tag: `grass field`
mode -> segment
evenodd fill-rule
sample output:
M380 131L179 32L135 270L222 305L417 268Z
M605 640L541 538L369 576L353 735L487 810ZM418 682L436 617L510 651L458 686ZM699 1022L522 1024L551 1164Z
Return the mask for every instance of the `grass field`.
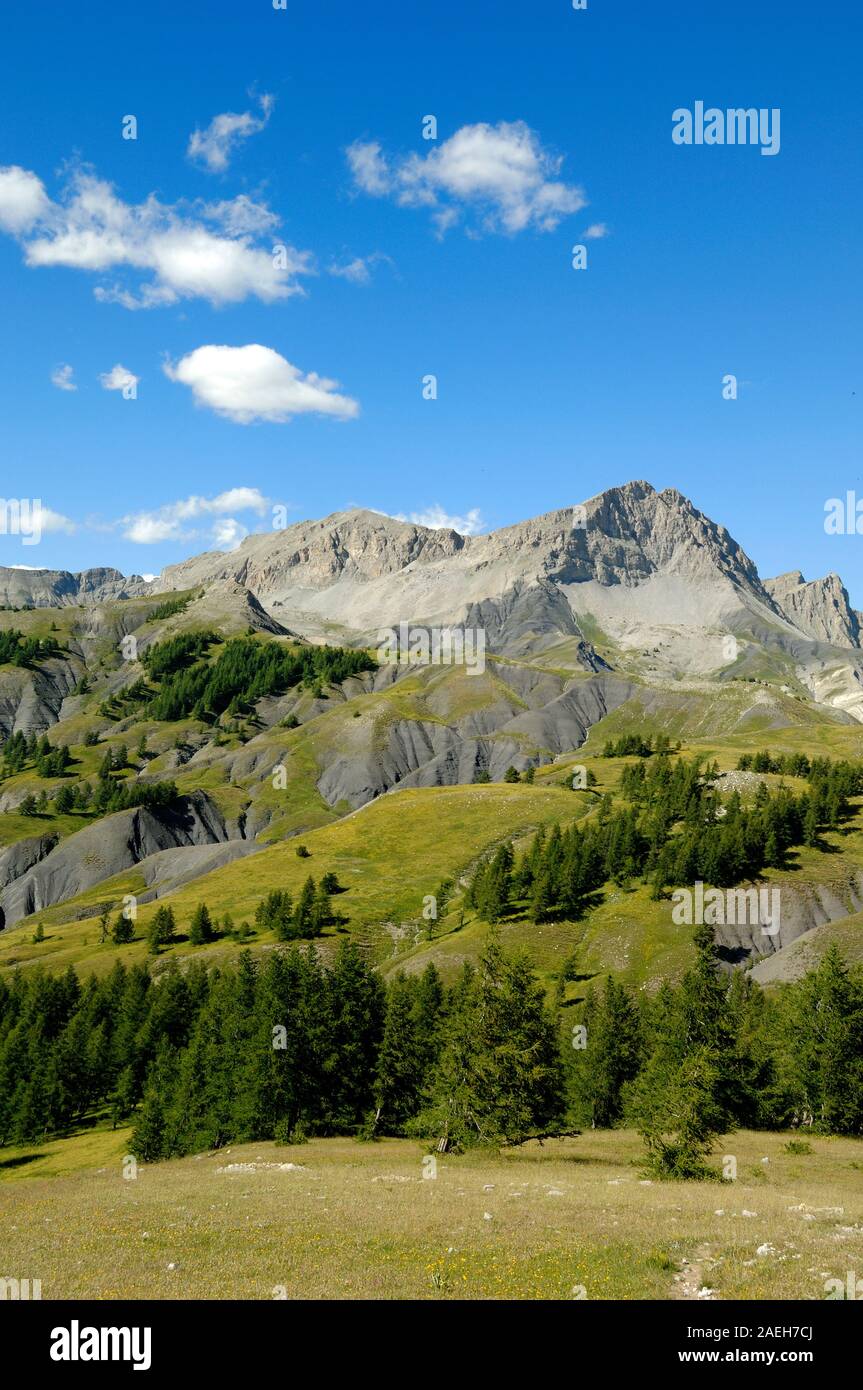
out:
M812 1138L810 1155L788 1154L788 1135L741 1133L726 1138L714 1161L718 1171L724 1153L736 1157L736 1182L646 1184L640 1169L641 1144L629 1131L599 1132L504 1152L439 1158L433 1179L422 1146L402 1139L366 1144L347 1139L318 1140L293 1148L258 1143L138 1169L136 1179L123 1179L123 1160L130 1143L128 1130L97 1130L28 1150L0 1150L0 1264L5 1275L42 1280L42 1298L321 1299L699 1299L706 1287L713 1299L825 1299L825 1280L863 1272L863 1141Z
M170 895L180 932L184 931L197 904L204 899L217 916L230 911L236 922L253 921L256 904L273 888L288 888L296 898L306 877L335 871L346 891L337 895L333 905L349 919L350 930L381 960L393 956L393 931L403 923L422 925L423 895L434 893L444 878L460 875L491 845L557 820L567 824L594 807L595 797L554 786L493 784L405 791L379 799L356 814L302 836L310 857L297 857L298 840L285 841L218 870ZM123 894L143 892L142 874L134 868L93 888L73 901L40 912L0 938L0 968L42 960L51 970L72 965L101 972L109 970L117 958L129 962L146 958L146 926L157 904L142 905L138 915L138 941L127 947L99 946L96 916L103 901L120 904ZM195 958L211 962L240 949L228 942L203 950L179 944L167 955L180 957L194 952ZM31 931L38 920L44 924L46 941L34 946ZM268 931L250 943L253 950L275 939ZM66 921L72 912L80 913L80 920Z

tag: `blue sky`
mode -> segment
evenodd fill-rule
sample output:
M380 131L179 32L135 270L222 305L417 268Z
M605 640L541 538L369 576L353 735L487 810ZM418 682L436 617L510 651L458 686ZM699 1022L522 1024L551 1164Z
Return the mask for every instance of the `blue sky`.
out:
M862 537L824 535L825 499L863 486L861 475L859 57L862 20L851 4L734 0L722 6L593 1L580 13L566 0L437 0L434 5L291 0L283 13L268 1L48 4L4 12L0 128L0 200L2 495L37 498L59 518L36 547L0 534L0 563L76 568L103 563L142 573L270 524L270 504L285 504L291 521L359 504L419 518L435 508L489 529L568 504L635 477L678 488L735 535L765 575L800 566L808 578L836 569L863 608ZM675 146L671 112L696 103L781 109L781 151L770 158L753 146ZM104 386L116 366L138 377L135 400ZM573 270L570 250L590 228L587 270ZM243 118L233 140L211 122L229 112ZM730 372L741 382L737 400L723 400L721 379ZM284 246L289 269L273 272L273 246ZM137 140L122 139L123 116L137 117ZM438 140L422 139L424 116L436 116ZM422 398L425 375L437 376L437 400ZM201 352L255 346L266 354Z

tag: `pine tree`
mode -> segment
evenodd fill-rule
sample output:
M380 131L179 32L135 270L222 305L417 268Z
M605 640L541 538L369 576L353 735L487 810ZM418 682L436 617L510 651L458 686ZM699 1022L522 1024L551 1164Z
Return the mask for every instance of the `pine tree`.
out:
M169 1133L166 1100L173 1093L177 1071L177 1057L174 1050L167 1041L163 1041L148 1075L142 1103L132 1134L132 1148L136 1157L146 1162L154 1161L167 1156L171 1150L171 1138Z
M208 908L205 903L200 903L196 909L192 918L189 931L189 942L194 945L200 945L210 942L214 939L214 934L212 922Z
M586 1046L583 1051L578 1086L579 1098L592 1127L609 1128L621 1120L624 1108L624 1088L637 1076L641 1063L640 1021L636 1007L624 987L608 977L602 994L586 1012Z
M175 918L171 907L163 905L158 908L152 919L148 932L148 944L151 954L158 954L162 946L172 943L175 938Z
M121 911L115 920L111 933L112 941L117 945L127 944L134 939L134 923L129 919Z
M325 888L322 880L315 892L310 914L309 934L317 937L332 920L332 910L329 892Z
M362 958L354 942L342 940L332 969L326 979L327 1012L331 1021L326 1041L328 1067L331 1071L331 1089L328 1102L329 1124L343 1132L361 1126L373 1105L375 1069L384 1020L385 997L383 984Z
M698 1047L678 1061L668 1048L655 1052L639 1076L634 1089L634 1106L638 1128L647 1149L648 1170L660 1178L701 1179L713 1176L705 1161L716 1138L726 1129L726 1113L716 1099L718 1079L713 1055L706 1048Z
M313 914L316 894L314 878L310 875L306 880L301 891L294 913L294 923L295 935L302 938L306 938L316 934L313 927Z
M423 1080L424 1047L418 1033L414 985L400 972L388 982L385 1020L375 1076L374 1101L376 1109L374 1129L390 1134L402 1134L405 1123L415 1112Z
M467 977L460 997L455 1000L433 1088L433 1100L426 1119L447 1146L463 1147L480 1142L520 1142L533 1132L545 1132L559 1121L563 1111L563 1070L555 1021L545 1005L544 995L525 955L506 957L493 940L481 956L479 978Z
M654 1051L634 1086L633 1105L637 1126L647 1148L649 1166L658 1176L703 1178L711 1175L704 1161L716 1138L732 1129L738 1081L735 1069L736 1041L724 980L721 976L712 928L705 924L695 929L696 963L685 975L656 1036Z

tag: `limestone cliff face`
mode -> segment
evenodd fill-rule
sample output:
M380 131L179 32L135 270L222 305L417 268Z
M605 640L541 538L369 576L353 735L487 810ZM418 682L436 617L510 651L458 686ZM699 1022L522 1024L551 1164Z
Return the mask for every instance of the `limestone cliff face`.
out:
M820 579L806 582L798 569L765 581L765 587L787 618L809 636L836 646L859 649L861 645L859 615L851 606L848 594L839 576L832 572Z
M627 674L652 682L746 678L799 681L818 700L863 720L863 660L859 620L837 575L807 584L797 571L763 583L754 564L726 529L703 514L675 488L657 492L647 481L632 481L578 503L487 534L466 537L450 529L431 529L366 510L355 510L248 536L235 551L202 553L167 569L150 585L112 570L91 570L78 574L0 570L8 599L55 605L78 603L84 610L77 628L85 661L85 616L102 626L123 611L109 596L197 589L199 593L178 622L295 634L310 640L375 645L382 631L402 625L483 628L489 654L530 661L553 651L557 668L595 672L623 663ZM2 722L12 728L9 710Z
M110 600L144 596L152 587L140 576L124 577L118 570L111 568L95 568L76 573L43 569L22 569L0 566L0 605L11 607L32 606L37 607L90 606Z
M161 590L186 588L217 579L233 579L249 587L263 602L284 601L292 591L323 589L421 573L444 588L450 575L464 579L485 573L484 592L470 594L476 598L500 597L502 581L551 578L567 582L595 580L603 584L634 585L654 574L668 572L695 581L723 577L745 589L772 609L772 601L759 580L755 566L724 528L707 519L673 488L658 493L646 482L634 482L608 490L582 504L559 510L482 536L464 537L451 530L431 530L364 510L333 514L321 521L297 523L282 530L250 536L232 553L209 552L165 569L154 587Z

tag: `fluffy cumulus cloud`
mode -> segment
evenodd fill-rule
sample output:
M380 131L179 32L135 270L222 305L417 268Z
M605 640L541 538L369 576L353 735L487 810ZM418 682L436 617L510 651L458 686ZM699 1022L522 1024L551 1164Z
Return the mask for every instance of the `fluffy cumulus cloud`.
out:
M68 392L73 392L77 390L77 386L72 379L74 372L73 366L66 364L62 364L55 367L51 374L51 382L58 389Z
M66 516L42 505L39 509L41 529L45 532L59 532L72 535L77 529L76 523Z
M41 180L33 173L18 166L0 167L0 228L16 236L32 227L50 209L50 203Z
M588 226L581 234L583 240L601 239L607 236L609 229L605 223L599 222Z
M240 346L208 345L197 348L174 364L168 362L163 369L171 380L182 383L191 389L196 402L237 423L248 424L255 421L286 422L297 414L314 413L349 419L358 415L359 407L355 400L337 393L337 383L313 373L304 373L271 348L256 344Z
M138 544L153 544L168 541L186 540L208 535L211 542L220 549L234 549L248 533L248 528L231 513L251 513L261 516L270 504L257 488L235 487L210 498L195 495L162 506L154 510L129 514L120 520L124 538ZM209 529L200 525L202 520L209 521Z
M468 536L478 534L484 526L479 508L472 508L463 516L449 514L437 503L423 511L404 514L396 514L395 519L405 521L431 529L452 529L460 534Z
M99 379L103 389L110 391L123 391L136 387L141 379L118 362L109 372L101 373Z
M187 153L190 158L202 164L211 172L224 172L228 167L231 155L238 144L265 128L274 104L274 97L264 93L259 99L260 117L249 111L242 113L224 113L216 115L204 130L196 129L190 138Z
M431 146L426 154L389 158L377 142L353 142L346 154L356 188L372 196L393 198L401 206L428 208L441 234L468 210L476 214L483 230L513 234L530 227L544 231L554 230L562 218L577 212L587 204L583 190L559 179L563 160L542 147L539 137L522 121L462 126L451 138Z
M245 195L220 202L164 205L152 194L141 204L124 203L111 184L82 168L73 172L58 201L51 201L37 175L14 166L0 169L0 228L18 238L28 267L64 266L104 277L95 290L96 297L132 309L169 305L186 298L202 298L219 307L254 297L268 303L302 292L298 278L312 273L311 255L283 244L273 245L272 232L278 221L270 209ZM124 273L126 281L111 282L111 272Z

